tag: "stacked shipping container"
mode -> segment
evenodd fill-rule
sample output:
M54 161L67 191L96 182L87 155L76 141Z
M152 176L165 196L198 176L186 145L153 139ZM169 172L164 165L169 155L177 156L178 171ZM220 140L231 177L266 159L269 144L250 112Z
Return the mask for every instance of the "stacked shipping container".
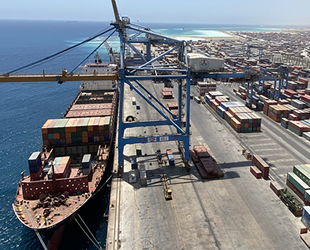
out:
M165 99L174 99L174 97L171 89L169 88L164 88L161 90L162 98Z
M257 114L252 112L251 110L244 106L245 107L230 107L228 111L233 117L231 120L231 125L236 132L257 132L261 131L261 119Z
M261 172L261 176L265 179L267 179L269 175L269 165L258 155L253 155L252 164L252 165L256 167L257 168L251 168L251 171L255 176L257 178L259 177L255 175L257 174L258 176L259 172ZM255 173L252 172L254 171ZM257 171L258 169L259 171Z
M57 179L64 178L68 178L70 174L70 165L71 161L70 160L70 156L67 156L63 157L56 157L54 160L54 166L49 169L48 174L48 179L52 179L53 177L53 167L54 169L54 177Z
M216 82L199 82L198 80L198 84L197 89L200 96L204 96L206 93L211 92L217 91L216 90Z
M261 118L246 107L242 103L238 102L229 102L229 98L225 96L220 96L221 92L217 92L211 93L210 91L209 95L206 95L206 101L211 107L220 117L225 119L232 127L236 132L257 132L261 130Z
M297 165L293 166L293 172L291 172L287 173L287 185L303 202L307 205L309 205L310 203L310 164L307 164L303 165Z
M194 150L190 150L190 155L202 178L202 179L206 179L222 177L224 176L224 174L215 160L209 153L206 148L202 145L197 145L192 149Z
M73 144L88 143L110 141L110 126L111 120L109 115L105 117L92 117L80 118L58 119L51 119L46 121L42 128L43 145L49 146L52 145L60 145Z

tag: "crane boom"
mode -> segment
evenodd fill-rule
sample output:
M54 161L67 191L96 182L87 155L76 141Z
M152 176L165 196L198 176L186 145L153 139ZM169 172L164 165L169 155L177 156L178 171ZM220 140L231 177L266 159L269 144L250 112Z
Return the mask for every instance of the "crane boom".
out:
M0 75L0 82L51 82L56 81L60 82L71 81L93 81L112 80L118 80L118 75L116 74L83 74L69 75L71 74L64 75L48 74L32 75L28 74L30 75Z
M115 19L116 23L120 23L120 18L119 14L115 0L111 0L112 2L113 9L115 17Z

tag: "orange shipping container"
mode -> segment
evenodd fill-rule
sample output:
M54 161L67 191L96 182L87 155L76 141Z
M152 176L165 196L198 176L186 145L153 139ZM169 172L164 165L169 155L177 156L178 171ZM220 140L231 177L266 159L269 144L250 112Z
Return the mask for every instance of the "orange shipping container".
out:
M86 131L82 131L82 137L88 137L88 132Z
M88 131L93 131L93 127L95 119L95 117L91 117L89 120L88 125Z
M67 133L76 132L76 126L77 120L76 118L72 118L70 119L69 119L65 127L65 132Z
M48 134L48 130L47 129L50 124L53 120L54 119L50 119L46 121L44 125L43 124L41 131L42 129L42 134Z
M233 117L233 119L232 117L230 121L233 126L237 128L241 128L241 124L237 119Z
M105 117L100 117L99 126L99 130L104 130L104 125Z
M66 156L62 157L62 158L60 162L60 164L70 165L70 156Z
M58 133L54 133L54 139L60 139L60 134Z

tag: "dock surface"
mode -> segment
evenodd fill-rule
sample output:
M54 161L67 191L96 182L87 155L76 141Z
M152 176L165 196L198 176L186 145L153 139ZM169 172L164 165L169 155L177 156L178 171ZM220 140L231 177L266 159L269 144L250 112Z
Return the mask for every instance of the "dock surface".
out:
M130 159L136 155L135 145L126 146L124 152L124 172L121 178L113 177L111 192L108 234L106 243L107 249L269 249L308 249L300 238L299 233L302 224L299 218L293 215L269 187L271 180L257 179L250 173L251 162L242 155L242 149L248 144L253 153L259 154L271 164L271 178L283 183L287 170L291 171L293 165L309 158L291 149L292 145L284 151L280 147L281 155L270 148L286 145L285 141L276 133L282 133L278 127L261 114L262 121L262 133L238 134L230 128L228 124L210 109L202 104L198 104L191 99L191 146L203 144L207 147L225 173L223 178L211 180L202 180L195 166L191 163L191 171L187 172L182 161L175 142L142 144L142 156L137 158L138 162L144 162L148 178L146 187L140 185L138 178L136 183L129 183L128 175L131 170ZM159 148L164 155L167 148L171 148L175 158L175 166L167 166L157 163L155 151ZM171 183L172 200L165 200L160 173L166 173ZM140 119L147 118L158 118L158 114L146 105L142 105L136 116ZM140 97L126 88L125 96L126 112L137 112L131 104L131 96L140 101ZM145 135L156 134L155 129L151 128L129 129L126 136ZM154 84L150 82L143 82L148 89L158 93L164 84ZM171 128L167 127L157 127L160 134L168 133ZM229 88L223 86L222 91L229 92ZM114 162L115 171L119 166ZM288 134L288 141L293 135ZM173 100L163 100L164 103Z

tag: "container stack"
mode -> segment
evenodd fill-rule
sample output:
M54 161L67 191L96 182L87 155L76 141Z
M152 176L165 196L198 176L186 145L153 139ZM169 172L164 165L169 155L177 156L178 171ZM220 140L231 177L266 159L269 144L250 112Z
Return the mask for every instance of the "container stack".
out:
M84 117L90 117L101 116L99 117L111 116L112 114L112 103L101 103L95 104L74 104L67 113L65 117L67 118Z
M167 156L169 164L169 166L174 166L175 164L175 162L173 154L168 154Z
M286 100L280 99L282 100L278 100L278 104L283 105L289 104L290 103Z
M171 89L169 88L164 88L161 90L162 98L165 99L174 99L174 97Z
M198 80L198 84L197 89L200 96L204 96L206 93L216 91L216 82L199 82Z
M85 154L84 156L83 154L82 163L82 170L84 175L89 175L91 171L91 154Z
M81 118L59 119L51 119L46 121L42 128L43 145L49 146L54 145L78 144L85 143L94 143L108 141L110 140L110 126L111 120L109 115L105 117L91 117Z
M227 97L223 96L220 96L221 92L215 93L209 93L206 97L206 101L211 107L220 117L225 119L232 127L236 132L259 132L261 129L261 118L246 107L242 103L238 102L229 102Z
M310 113L309 109L306 109L300 110L297 109L292 112L294 113L289 116L289 120L300 120L309 119L310 117Z
M282 126L287 129L288 127L289 120L288 119L283 117L282 119L281 117L281 126Z
M56 179L64 178L68 178L70 174L70 165L71 161L70 160L70 156L66 156L62 157L56 157L54 160L54 175ZM48 178L51 179L53 178L53 167L51 167L48 172Z
M35 180L39 179L40 176L42 171L42 165L41 156L41 152L33 152L29 158L28 161L30 176L31 180Z
M167 102L167 107L170 111L173 110L178 110L178 103L176 102L169 102L168 104Z
M259 167L253 166L250 167L250 172L257 178L255 179L260 179L262 176L262 172L257 168Z
M300 100L305 103L306 106L309 107L310 107L310 96L306 93L309 93L310 94L308 91L310 91L310 89L308 90L307 90L305 95L301 96Z
M291 98L292 98L296 95L297 95L299 94L295 91L289 89L285 89L287 90L284 90L284 94L290 97Z
M305 122L299 121L289 121L288 125L288 129L294 133L300 136L302 136L303 132L310 132L310 126L308 126Z
M276 105L270 105L269 108L268 113L268 117L275 121L276 122L280 122L282 117L288 117L288 114L289 112L287 108L285 108L285 106L278 104Z
M306 107L306 104L302 101L294 99L291 101L291 105L294 107L299 108L297 109L302 109Z
M252 164L253 166L257 167L257 169L261 172L261 176L265 179L268 179L269 173L269 165L258 155L253 155ZM251 167L251 171L252 173L252 169ZM257 176L256 177L257 179Z
M277 105L277 102L276 101L267 99L267 100L264 101L264 104L263 113L268 116L269 108L271 105Z
M293 91L297 89L297 83L296 83L293 81L288 81L287 89L292 90L293 90Z
M310 188L298 175L293 172L288 172L287 175L287 180L286 184L288 188L292 190L305 204L306 205L310 205Z
M230 107L228 112L231 114L233 118L231 118L230 123L233 129L237 132L246 132L244 133L251 132L257 132L261 131L261 119L257 114L252 112L251 110L244 106L245 107Z
M270 187L277 196L279 196L281 191L282 191L284 190L282 186L277 182L275 181L271 181L270 183Z
M202 145L197 145L192 149L194 150L190 150L190 154L192 159L200 174L202 179L210 179L215 178L222 177L225 175L224 174L215 160L209 153L206 148Z

